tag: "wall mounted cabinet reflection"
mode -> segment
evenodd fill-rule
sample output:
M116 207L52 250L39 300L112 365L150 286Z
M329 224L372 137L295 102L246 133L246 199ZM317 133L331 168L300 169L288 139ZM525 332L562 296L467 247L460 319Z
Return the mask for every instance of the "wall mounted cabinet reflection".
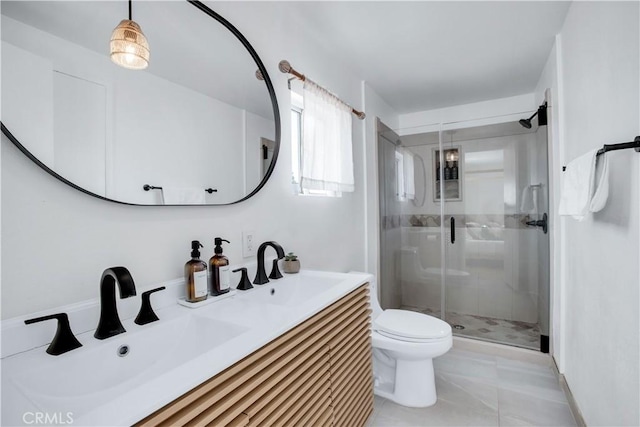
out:
M218 188L218 192L207 194L205 204L231 204L247 199L258 191L270 176L278 157L280 134L280 121L275 93L266 69L250 43L232 24L198 1L147 1L135 3L136 20L142 24L153 51L149 67L143 71L127 70L112 63L105 48L113 28L122 18L124 2L28 1L2 3L2 129L5 136L30 158L53 176L89 195L125 204L144 205L163 204L162 192L143 191L143 185L149 183L162 187ZM263 139L274 141L268 152L268 165L264 162ZM265 80L255 78L256 67Z
M454 146L443 150L443 155L441 159L440 154L440 150L436 149L433 150L433 159L434 171L433 188L434 202L438 202L442 199L441 194L443 188L445 201L462 201L463 181L464 181L463 168L464 162L460 146Z

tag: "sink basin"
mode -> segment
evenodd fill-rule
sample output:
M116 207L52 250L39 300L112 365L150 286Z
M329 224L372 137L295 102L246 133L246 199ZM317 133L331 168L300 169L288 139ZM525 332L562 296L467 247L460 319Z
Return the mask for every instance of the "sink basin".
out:
M273 280L266 284L262 285L254 285L255 289L242 294L241 297L262 304L269 304L292 307L297 306L341 283L345 279L342 277L335 277L329 274L316 273L310 272L303 272L303 273L292 275L286 275L281 279Z
M132 315L123 322L127 332L104 340L96 340L91 329L84 327L77 337L84 346L56 357L45 353L47 340L33 334L36 330L25 325L23 319L13 319L2 329L15 338L10 347L17 350L2 358L0 379L2 411L0 425L25 425L24 414L44 414L67 422L71 413L74 425L132 425L250 354L362 284L369 276L303 270L245 292L240 292L211 304L195 309L178 306L173 298L184 290L177 281L167 290L174 295L165 295L165 306L156 311L161 320L142 326L134 324ZM79 307L62 307L59 311L73 313L77 324L94 324L98 306L94 304L85 304ZM126 300L118 303L125 313Z
M24 370L25 374L15 376L10 380L37 404L47 407L47 401L71 398L85 400L118 387L126 388L129 383L152 378L203 354L245 332L247 328L222 321L192 314L188 314L173 319L163 320L145 326L136 330L136 326L128 327L128 332L100 342L89 337L78 336L86 346L58 357L45 356L44 362Z

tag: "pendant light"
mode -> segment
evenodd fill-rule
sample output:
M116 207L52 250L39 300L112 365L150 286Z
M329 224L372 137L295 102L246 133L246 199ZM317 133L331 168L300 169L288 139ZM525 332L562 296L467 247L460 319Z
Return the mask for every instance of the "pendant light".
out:
M140 27L136 22L132 20L132 2L129 0L129 19L122 20L118 26L112 32L110 43L110 56L112 61L118 65L128 69L139 70L147 68L150 54L148 42Z

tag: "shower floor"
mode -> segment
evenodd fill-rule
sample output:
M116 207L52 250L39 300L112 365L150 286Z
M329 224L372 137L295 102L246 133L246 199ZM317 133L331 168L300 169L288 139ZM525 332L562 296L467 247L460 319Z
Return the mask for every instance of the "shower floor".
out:
M473 338L536 350L540 350L540 330L538 324L506 320L474 315L465 314L447 311L445 317L447 322L452 326L454 335ZM407 306L401 306L402 309L420 312L440 318L440 310L423 309ZM454 325L459 325L465 328L461 329L454 328Z

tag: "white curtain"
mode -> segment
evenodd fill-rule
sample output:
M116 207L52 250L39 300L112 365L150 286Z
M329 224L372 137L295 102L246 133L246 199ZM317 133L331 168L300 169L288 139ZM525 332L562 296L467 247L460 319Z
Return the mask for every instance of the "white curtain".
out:
M414 163L414 155L409 151L405 149L403 152L403 156L404 188L404 197L408 200L415 200L415 186Z
M301 181L301 189L341 192L354 192L353 158L352 153L352 125L351 108L336 97L307 78L304 84L303 93L304 97Z

